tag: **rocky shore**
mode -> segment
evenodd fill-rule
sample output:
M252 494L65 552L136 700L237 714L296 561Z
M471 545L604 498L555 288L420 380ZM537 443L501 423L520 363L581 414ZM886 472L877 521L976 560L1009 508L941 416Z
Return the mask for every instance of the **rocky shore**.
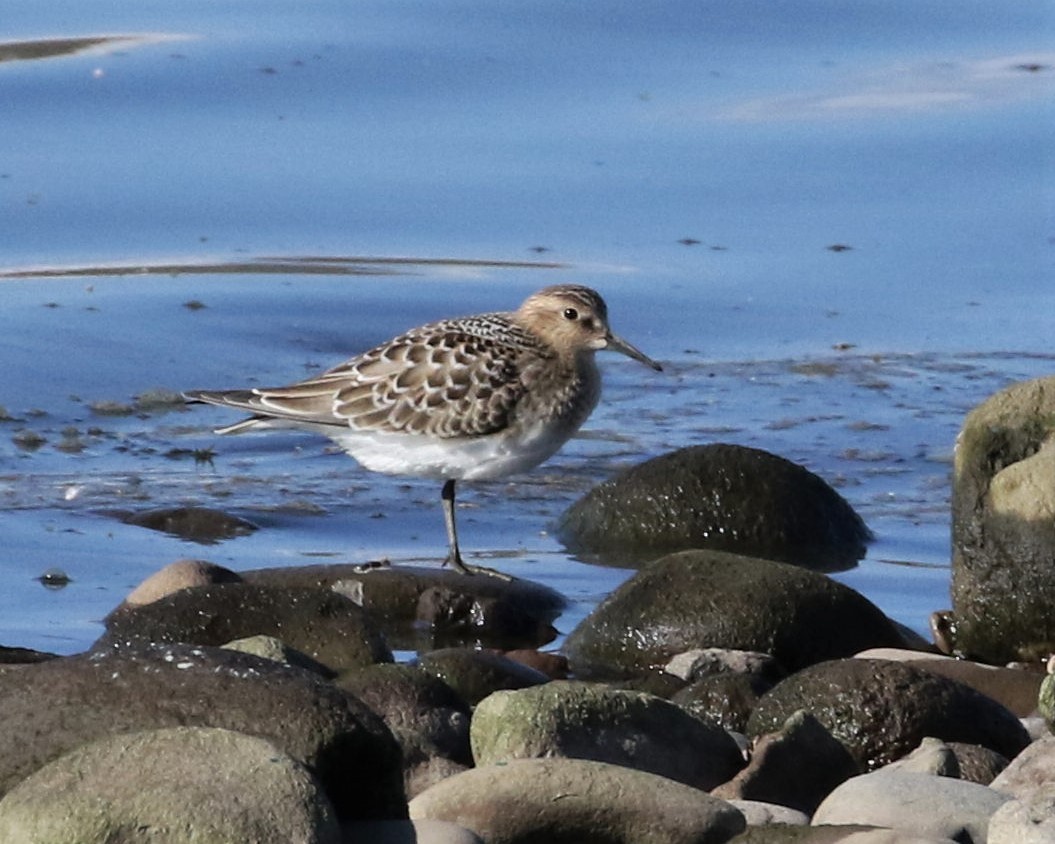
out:
M564 600L550 589L525 581L378 565L335 565L234 573L205 561L183 560L164 567L109 614L104 636L86 653L62 658L13 648L0 652L0 842L130 842L344 842L687 844L821 842L908 844L1038 844L1055 840L1055 675L1046 672L1055 644L1052 442L1055 438L1055 378L1005 389L969 416L960 438L955 466L952 609L936 621L937 642L925 642L894 624L865 597L822 573L852 565L871 536L856 512L816 476L778 457L735 445L693 447L658 458L602 485L571 508L561 524L563 540L584 554L614 555L640 569L570 633L559 653L543 651ZM416 651L413 662L394 662L393 651Z

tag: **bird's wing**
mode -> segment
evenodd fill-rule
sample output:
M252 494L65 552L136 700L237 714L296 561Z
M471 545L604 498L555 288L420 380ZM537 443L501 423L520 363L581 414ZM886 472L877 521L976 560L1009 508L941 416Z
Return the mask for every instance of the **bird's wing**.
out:
M526 361L545 353L534 338L509 321L507 314L493 314L434 323L407 333L343 363L318 376L284 387L189 395L193 398L240 407L262 417L274 417L288 421L347 426L356 430L415 433L448 438L497 433L509 424L511 414L527 389L523 378Z

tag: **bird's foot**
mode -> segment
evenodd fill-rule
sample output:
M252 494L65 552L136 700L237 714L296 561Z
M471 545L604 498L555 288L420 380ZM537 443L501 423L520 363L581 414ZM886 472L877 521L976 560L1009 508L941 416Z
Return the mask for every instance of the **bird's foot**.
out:
M449 555L444 561L443 566L449 565L460 574L471 576L476 575L484 575L497 578L506 582L511 582L516 579L510 575L488 567L466 564L462 559L460 555L454 556Z

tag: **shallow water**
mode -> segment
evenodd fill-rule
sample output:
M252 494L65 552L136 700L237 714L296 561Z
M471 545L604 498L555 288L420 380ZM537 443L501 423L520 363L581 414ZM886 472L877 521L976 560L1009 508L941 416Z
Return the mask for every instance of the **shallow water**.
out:
M199 556L237 568L350 559L437 560L444 548L437 484L368 475L322 440L290 433L219 439L209 429L235 417L218 409L151 410L118 417L92 411L98 401L127 405L146 391L290 382L428 318L511 307L541 285L574 280L602 290L617 331L666 365L661 375L618 356L605 356L606 397L580 436L544 467L504 483L464 485L460 521L465 549L498 568L546 582L573 598L564 632L630 573L571 561L547 532L566 504L617 469L678 446L724 440L766 449L802 463L837 486L879 537L860 567L836 576L921 632L930 611L948 606L949 469L955 436L966 411L1004 384L1052 372L1052 66L1050 13L1035 3L696 4L502 4L343 3L77 4L46 1L6 10L0 74L5 130L0 136L0 302L1 402L10 418L0 423L1 643L74 653L96 638L100 619L137 581L176 557ZM187 503L224 507L264 527L254 535L204 547L115 521L111 511ZM63 590L47 589L34 579L53 566L73 578ZM125 36L102 44L39 44L40 40ZM212 462L195 463L192 451L213 450Z

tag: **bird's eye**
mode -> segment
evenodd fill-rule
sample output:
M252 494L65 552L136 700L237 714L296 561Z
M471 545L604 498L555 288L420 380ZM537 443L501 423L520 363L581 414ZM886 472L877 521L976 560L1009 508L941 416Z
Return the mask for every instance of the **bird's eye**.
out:
M579 315L577 309L569 307L564 310L563 315L565 318L572 321L577 319Z

